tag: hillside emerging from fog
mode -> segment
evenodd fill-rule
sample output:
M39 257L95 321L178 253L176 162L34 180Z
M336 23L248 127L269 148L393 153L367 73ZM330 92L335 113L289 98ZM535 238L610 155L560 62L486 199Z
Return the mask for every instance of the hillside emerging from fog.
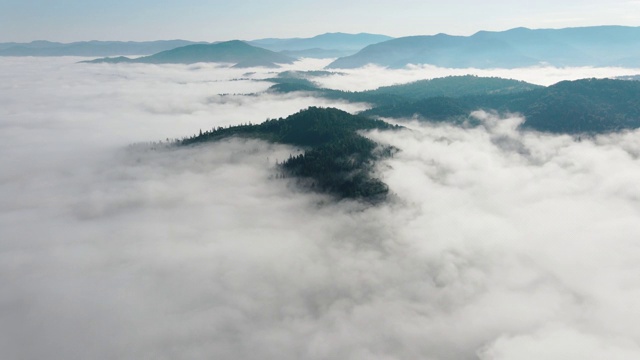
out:
M471 75L457 76L451 76L426 80L421 80L409 83L381 87L377 89L357 92L343 91L318 87L313 81L313 77L320 75L319 73L283 72L278 77L266 79L277 84L269 88L271 92L286 93L300 91L307 91L331 99L338 99L356 102L366 102L378 106L403 104L409 101L433 97L455 97L492 94L511 94L540 88L541 86L522 81L492 77L480 77Z
M235 40L213 44L196 44L165 51L149 56L133 59L125 57L107 58L93 60L87 62L92 63L135 63L158 64L190 64L202 62L235 63L237 67L252 67L256 66L269 67L278 67L278 64L291 64L295 59L275 52L250 45L242 41Z
M373 201L384 199L388 191L387 185L373 175L375 162L379 158L390 156L394 150L390 147L381 145L357 133L360 130L390 130L400 128L382 121L355 115L336 109L312 107L285 118L268 120L258 125L247 124L224 128L219 127L180 141L179 145L190 145L221 140L232 137L256 138L276 143L300 146L304 151L300 154L293 156L279 164L282 176L292 176L302 179L301 183L308 189L329 193L340 198L355 198Z
M634 67L640 65L640 27L607 26L557 29L537 29L517 28L501 32L481 31L471 36L455 36L444 34L428 36L412 36L399 38L368 46L352 56L340 58L330 64L327 68L356 68L371 64L393 68L401 68L410 64L428 64L442 67L461 68L513 68L533 66L543 64L555 66L621 66Z
M474 122L468 115L475 110L482 110L521 114L527 119L521 127L538 131L573 134L584 133L605 133L640 128L640 82L615 79L587 79L572 81L565 81L546 87L515 80L491 77L463 76L452 76L397 85L381 87L375 90L351 92L320 88L316 86L311 75L287 73L285 76L267 79L278 84L271 86L270 91L283 93L294 92L308 92L331 99L370 103L375 106L360 115L390 118L416 118L428 121L446 121L456 123Z
M455 97L434 97L377 107L364 112L362 115L400 118L417 117L427 120L450 121L464 120L470 112L480 109L491 111L522 114L526 120L521 126L526 129L555 133L577 134L582 133L606 133L640 128L640 82L608 79L584 79L573 81L564 81L548 87L510 94L490 94Z

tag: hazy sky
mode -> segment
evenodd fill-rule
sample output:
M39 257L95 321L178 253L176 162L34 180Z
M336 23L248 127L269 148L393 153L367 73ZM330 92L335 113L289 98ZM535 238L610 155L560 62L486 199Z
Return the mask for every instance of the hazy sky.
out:
M503 30L520 26L535 28L552 28L595 25L624 25L637 26L640 12L640 0L587 1L583 0L552 1L490 0L483 1L469 0L438 1L430 0L356 0L352 1L334 0L315 1L255 0L228 1L208 0L141 0L135 1L115 0L107 1L85 0L0 0L0 41L29 41L39 39L67 42L83 40L150 40L178 38L207 41L238 39L247 40L266 37L308 37L327 32L360 32L381 33L393 36L444 33L466 35L481 30Z

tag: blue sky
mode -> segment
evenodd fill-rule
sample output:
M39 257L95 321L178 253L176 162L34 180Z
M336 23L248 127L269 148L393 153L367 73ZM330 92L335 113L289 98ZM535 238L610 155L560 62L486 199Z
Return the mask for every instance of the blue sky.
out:
M552 1L460 0L441 1L423 0L369 1L257 0L240 1L170 0L116 0L106 1L84 0L0 0L0 42L17 41L21 42L42 39L67 42L85 40L132 40L183 39L209 41L239 39L247 40L266 37L308 37L327 32L362 32L379 33L397 36L443 33L465 35L481 30L503 30L520 26L535 28L553 28L596 25L640 25L640 0L611 0L607 1L577 0Z

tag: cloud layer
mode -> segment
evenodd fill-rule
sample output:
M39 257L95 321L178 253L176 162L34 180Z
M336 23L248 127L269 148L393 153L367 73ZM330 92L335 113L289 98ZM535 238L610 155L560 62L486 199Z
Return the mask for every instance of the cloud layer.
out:
M401 69L389 69L371 65L356 69L337 69L338 74L316 80L324 87L348 91L359 91L375 89L379 87L405 83L418 80L429 79L455 75L474 75L486 77L499 77L520 80L540 85L547 86L565 80L574 80L586 78L603 78L636 74L640 73L640 69L633 69L610 67L574 67L562 68L546 66L512 69L480 69L470 68L464 69L442 68L430 65L414 65Z
M479 112L484 125L474 130L407 122L407 131L369 133L375 140L397 146L402 151L379 165L380 176L390 185L393 200L376 208L349 201L333 203L322 195L303 193L287 180L274 178L273 164L298 149L255 141L231 140L205 146L177 149L128 144L184 136L208 128L285 116L309 105L339 106L353 112L364 106L335 103L309 97L224 95L254 93L268 88L266 83L233 79L269 77L262 69L250 74L211 66L95 66L71 64L71 59L24 59L22 67L4 58L0 64L0 146L2 151L0 185L0 354L3 359L43 358L54 359L174 359L409 359L637 359L640 355L640 273L637 235L640 231L640 133L632 132L589 139L516 132L520 118ZM297 63L296 68L320 68L320 63ZM343 83L358 78L348 74Z

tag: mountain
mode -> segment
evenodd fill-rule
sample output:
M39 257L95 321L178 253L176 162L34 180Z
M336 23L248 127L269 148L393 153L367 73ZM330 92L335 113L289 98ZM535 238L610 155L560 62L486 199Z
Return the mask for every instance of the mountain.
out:
M640 75L627 75L625 76L621 76L615 78L621 80L639 81L640 81Z
M540 88L541 86L516 80L493 77L480 77L471 75L459 76L452 76L427 80L422 80L406 84L381 87L377 89L359 92L350 92L330 89L318 88L311 80L313 76L295 72L284 72L277 77L265 80L277 83L269 89L270 91L284 93L298 91L305 91L314 92L316 95L331 99L339 99L354 102L364 102L379 106L401 106L410 101L436 97L456 97L492 94L509 94L522 92Z
M196 44L165 51L149 56L134 59L123 57L98 59L86 62L93 63L137 63L160 64L188 64L204 62L234 63L238 67L250 67L254 66L279 67L275 64L288 64L293 63L295 59L275 52L250 45L242 41L236 40L212 44Z
M640 128L640 83L633 81L606 79L584 79L575 81L564 81L545 88L534 90L527 93L499 96L487 96L468 100L472 106L522 113L527 119L522 127L541 131L559 133L603 133Z
M474 110L480 109L519 113L526 117L522 128L546 132L574 134L585 133L605 133L640 128L640 82L608 79L585 79L574 81L564 81L550 86L522 92L507 94L491 94L457 97L440 97L428 98L374 108L362 113L367 116L398 117L412 117L417 116L425 120L448 121L458 122Z
M344 50L329 49L315 48L299 50L283 50L278 52L280 53L289 56L300 58L330 59L348 56L355 53L360 49Z
M462 76L450 76L425 80L421 80L405 84L386 86L373 90L365 91L365 93L372 94L383 94L400 96L410 99L417 99L442 96L447 97L458 97L475 95L494 94L505 94L518 93L543 87L541 86L517 80L494 77L481 77L473 75L464 75Z
M391 155L394 149L380 145L359 134L358 130L390 130L400 128L382 121L350 114L339 109L311 107L285 118L268 120L258 125L242 125L223 128L215 128L178 142L180 146L192 145L234 137L245 137L262 139L267 141L298 146L305 149L303 153L290 158L279 165L280 176L301 178L300 184L310 189L328 193L340 198L352 198L376 201L384 199L388 192L388 186L374 176L374 167L376 159Z
M454 36L443 34L428 36L415 36L399 38L367 46L356 54L338 59L326 67L330 68L356 68L371 64L394 68L400 68L410 64L429 64L444 67L465 68L469 67L482 68L513 68L547 64L558 66L640 66L640 27L606 26L557 29L537 29L517 28L500 32L481 31L471 36Z
M249 44L297 57L327 58L345 56L354 54L368 45L379 43L393 38L385 35L362 33L357 34L335 33L326 33L309 38L277 39L273 38L253 40L248 42Z
M30 43L4 43L0 44L0 56L85 56L89 57L98 56L129 55L144 55L151 54L197 43L183 40L164 40L162 41L137 42L101 41L76 42L70 43L63 43L44 41L34 41Z

